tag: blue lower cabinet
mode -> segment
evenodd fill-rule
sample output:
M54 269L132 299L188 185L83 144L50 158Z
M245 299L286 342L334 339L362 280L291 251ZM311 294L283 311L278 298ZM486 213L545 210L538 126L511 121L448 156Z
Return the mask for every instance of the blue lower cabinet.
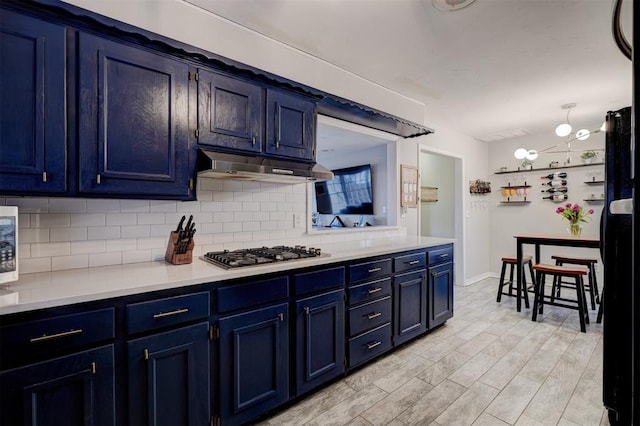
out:
M0 424L7 425L27 424L38 425L115 425L114 358L113 344L98 348L53 359L0 373Z
M300 395L342 374L345 370L344 361L345 356L344 343L345 321L344 290L339 290L302 299L296 302L296 394Z
M453 262L448 262L440 265L428 268L429 308L428 306L429 313L428 314L429 320L428 327L432 328L443 323L453 316L453 287L454 283L453 266Z
M394 344L398 345L424 333L427 327L427 287L426 272L424 270L395 276L393 284L394 289Z
M283 303L263 308L257 309L219 319L220 341L220 416L223 425L235 425L244 423L287 401L289 397L289 384L288 303Z
M208 321L170 331L129 341L127 345L128 360L129 412L129 423L137 425L199 425L208 424L210 419L210 376L209 369L210 357L208 332L209 328Z

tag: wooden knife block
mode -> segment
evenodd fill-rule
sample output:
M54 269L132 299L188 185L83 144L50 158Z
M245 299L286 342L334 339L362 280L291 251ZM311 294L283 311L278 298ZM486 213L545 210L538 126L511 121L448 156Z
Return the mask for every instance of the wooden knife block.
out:
M178 232L172 231L169 239L165 255L165 259L166 261L175 265L186 264L192 263L193 257L193 253L194 243L193 238L190 242L185 253L181 254L176 253L178 246Z

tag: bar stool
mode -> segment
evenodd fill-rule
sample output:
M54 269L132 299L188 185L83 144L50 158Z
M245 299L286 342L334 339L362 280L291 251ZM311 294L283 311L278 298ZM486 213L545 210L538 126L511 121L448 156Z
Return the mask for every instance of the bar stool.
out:
M517 258L515 257L501 257L502 265L497 296L497 302L501 302L502 295L513 296L519 296L513 293L515 281L514 280L514 267L517 262ZM524 267L526 263L529 267L532 287L535 282L534 272L532 262L532 256L523 256L521 268L523 268L522 278L523 280L523 292L522 296L524 299L526 308L530 308L527 283L524 272ZM510 265L509 280L505 282L506 265ZM504 292L503 288L505 284L509 284L509 292Z
M532 321L537 321L537 313L543 314L543 308L545 304L578 310L579 314L581 332L586 332L586 326L589 322L588 312L586 304L586 295L584 285L583 276L588 274L588 269L580 266L571 267L554 265L537 264L532 267L536 271L535 292ZM553 276L554 280L571 279L575 280L575 287L577 300L568 299L553 295L545 297L545 279L547 275Z
M551 258L556 261L556 265L561 266L565 264L587 266L589 271L588 276L588 285L585 285L585 290L588 290L590 294L591 307L592 311L596 309L596 303L600 304L600 298L595 270L595 264L597 263L597 259L589 258L580 258L555 255ZM554 290L558 296L560 296L561 288L564 287L562 282L558 283L556 279L554 279Z

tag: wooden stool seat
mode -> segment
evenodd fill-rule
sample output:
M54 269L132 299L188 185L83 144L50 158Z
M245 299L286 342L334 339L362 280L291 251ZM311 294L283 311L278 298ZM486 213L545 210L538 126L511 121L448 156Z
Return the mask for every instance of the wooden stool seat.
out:
M537 321L537 313L543 314L543 307L545 304L578 310L580 319L580 327L582 332L586 332L586 325L589 321L588 313L586 305L586 295L584 287L583 277L589 274L589 269L581 266L574 266L570 267L557 265L537 264L532 267L536 272L534 305L533 310L532 321ZM554 277L554 287L557 279L559 283L563 279L572 279L576 282L573 287L576 291L577 300L567 299L557 296L552 292L551 296L545 297L545 281L546 275L550 275Z
M535 281L534 271L532 265L532 256L525 255L522 259L521 267L523 268L522 279L523 281L520 295L516 287L516 294L514 294L514 284L517 284L514 278L514 268L517 264L517 257L513 256L506 256L501 258L502 264L497 297L497 303L501 302L502 295L521 297L525 298L524 299L526 309L530 307L528 295L528 289L530 288L527 284L526 278L524 272L525 265L527 265L530 273L531 281L531 289ZM509 280L505 282L506 267L510 266L509 276ZM510 285L507 293L503 289L506 284Z
M598 260L594 258L576 257L572 257L561 255L554 255L551 257L557 265L561 266L566 264L586 266L588 269L588 280L585 286L585 291L588 291L590 295L591 309L596 310L596 303L600 303L600 297L595 270L595 266L598 262ZM553 289L554 293L560 296L561 288L568 287L560 279L554 279Z

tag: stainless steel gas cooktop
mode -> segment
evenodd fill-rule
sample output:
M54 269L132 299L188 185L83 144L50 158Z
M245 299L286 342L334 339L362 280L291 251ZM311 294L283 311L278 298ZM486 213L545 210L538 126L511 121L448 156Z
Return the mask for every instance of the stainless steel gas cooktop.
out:
M232 251L227 250L215 252L208 252L200 258L215 265L227 269L249 266L253 266L284 261L298 260L317 257L324 257L329 256L321 252L321 249L296 245L295 247L283 246L265 247L234 250Z

